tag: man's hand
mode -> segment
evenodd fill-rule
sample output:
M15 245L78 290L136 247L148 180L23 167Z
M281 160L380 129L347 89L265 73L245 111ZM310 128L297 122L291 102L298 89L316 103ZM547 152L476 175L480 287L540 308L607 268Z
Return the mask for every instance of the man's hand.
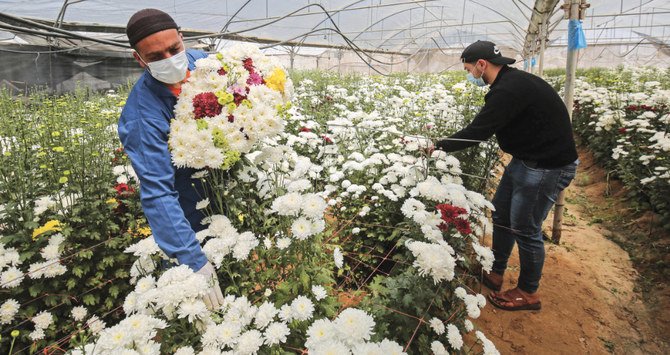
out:
M207 262L201 269L195 273L205 277L208 283L208 288L203 300L209 310L214 311L218 310L223 305L224 299L219 283L217 275L215 270L211 263Z

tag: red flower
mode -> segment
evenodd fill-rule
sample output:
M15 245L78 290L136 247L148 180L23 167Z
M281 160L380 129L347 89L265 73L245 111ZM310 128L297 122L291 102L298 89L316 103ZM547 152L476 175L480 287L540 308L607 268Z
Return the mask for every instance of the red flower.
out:
M306 127L301 127L303 128L300 128L299 132L311 132L311 130L310 129Z
M448 204L440 204L435 207L441 212L442 218L445 222L452 223L454 219L458 217L463 214L465 214L468 212L463 208L459 207Z
M228 118L228 122L233 123L235 118L234 119L234 115L230 114L227 118Z
M321 136L325 143L330 144L334 143L333 142L332 139L331 139L327 136L325 135L323 135Z
M220 75L223 76L227 74L227 72L223 67L221 68L216 72Z
M469 221L465 219L461 218L456 218L454 222L456 229L462 234L471 234L472 232Z
M246 70L250 73L253 73L254 71L254 66L253 61L251 58L247 58L243 60L243 65Z
M468 234L472 233L470 222L466 219L462 218L461 215L466 215L467 211L463 208L455 206L448 204L440 204L435 207L441 213L441 217L444 222L438 226L441 230L448 230L450 225L454 225L459 232L463 234Z
M118 183L114 188L119 196L125 196L132 195L135 191L133 187L125 183Z
M238 106L240 105L242 101L246 99L248 97L245 95L241 95L237 93L234 93L233 95L234 99L234 103Z
M194 114L196 119L199 119L205 117L213 117L221 113L222 109L222 105L218 103L218 99L214 93L210 92L204 92L196 95L193 99Z
M622 134L626 133L627 129L624 127L621 128L619 128L618 131L621 135Z

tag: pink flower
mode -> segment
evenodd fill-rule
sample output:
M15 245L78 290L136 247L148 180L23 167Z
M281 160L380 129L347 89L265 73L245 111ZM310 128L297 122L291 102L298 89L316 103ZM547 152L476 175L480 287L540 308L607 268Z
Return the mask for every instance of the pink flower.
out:
M247 92L246 91L246 87L241 85L235 84L231 86L226 90L230 93L235 94L242 96L245 96Z
M250 85L261 85L265 83L264 79L257 73L255 72L249 74L249 78L247 80L247 84Z

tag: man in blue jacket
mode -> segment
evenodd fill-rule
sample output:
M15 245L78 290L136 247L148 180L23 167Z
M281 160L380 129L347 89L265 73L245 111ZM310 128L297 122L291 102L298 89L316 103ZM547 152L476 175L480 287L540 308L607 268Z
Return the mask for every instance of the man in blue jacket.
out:
M542 224L555 201L559 192L567 187L574 178L578 159L568 111L556 91L540 77L507 66L514 63L514 59L503 57L496 45L488 41L477 41L466 48L460 56L470 81L477 86L491 86L485 97L485 104L469 125L449 138L436 143L436 148L448 152L464 149L496 135L500 148L514 157L506 167L493 200L493 244L494 261L491 273L485 273L483 281L490 288L496 291L501 289L508 260L515 242L519 248L520 270L517 287L507 291L492 293L489 298L493 305L506 310L537 310L542 307L537 293L544 263L545 252L542 234Z
M215 270L204 254L194 232L204 229L201 221L204 215L194 207L205 195L200 181L192 178L193 169L177 168L172 164L168 143L170 124L181 85L194 67L194 61L207 56L203 52L185 49L183 39L174 20L165 12L154 9L143 9L133 15L127 25L126 32L135 58L141 67L146 69L131 91L120 117L118 130L120 138L140 181L140 196L143 209L157 244L169 257L175 258L183 265L188 265L191 269L207 278L210 286L203 300L210 309L217 310L222 304L223 298Z

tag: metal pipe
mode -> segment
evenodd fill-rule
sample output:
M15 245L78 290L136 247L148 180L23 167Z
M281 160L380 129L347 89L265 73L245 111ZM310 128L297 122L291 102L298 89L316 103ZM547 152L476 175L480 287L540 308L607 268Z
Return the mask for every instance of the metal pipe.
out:
M572 49L568 48L568 52L566 62L566 79L564 93L564 100L571 122L574 102L574 90L575 76L577 64L577 49ZM555 243L559 244L562 234L562 224L565 199L565 189L559 193L555 206L552 231L552 239ZM583 18L582 12L588 7L586 0L565 0L564 9L569 20Z

